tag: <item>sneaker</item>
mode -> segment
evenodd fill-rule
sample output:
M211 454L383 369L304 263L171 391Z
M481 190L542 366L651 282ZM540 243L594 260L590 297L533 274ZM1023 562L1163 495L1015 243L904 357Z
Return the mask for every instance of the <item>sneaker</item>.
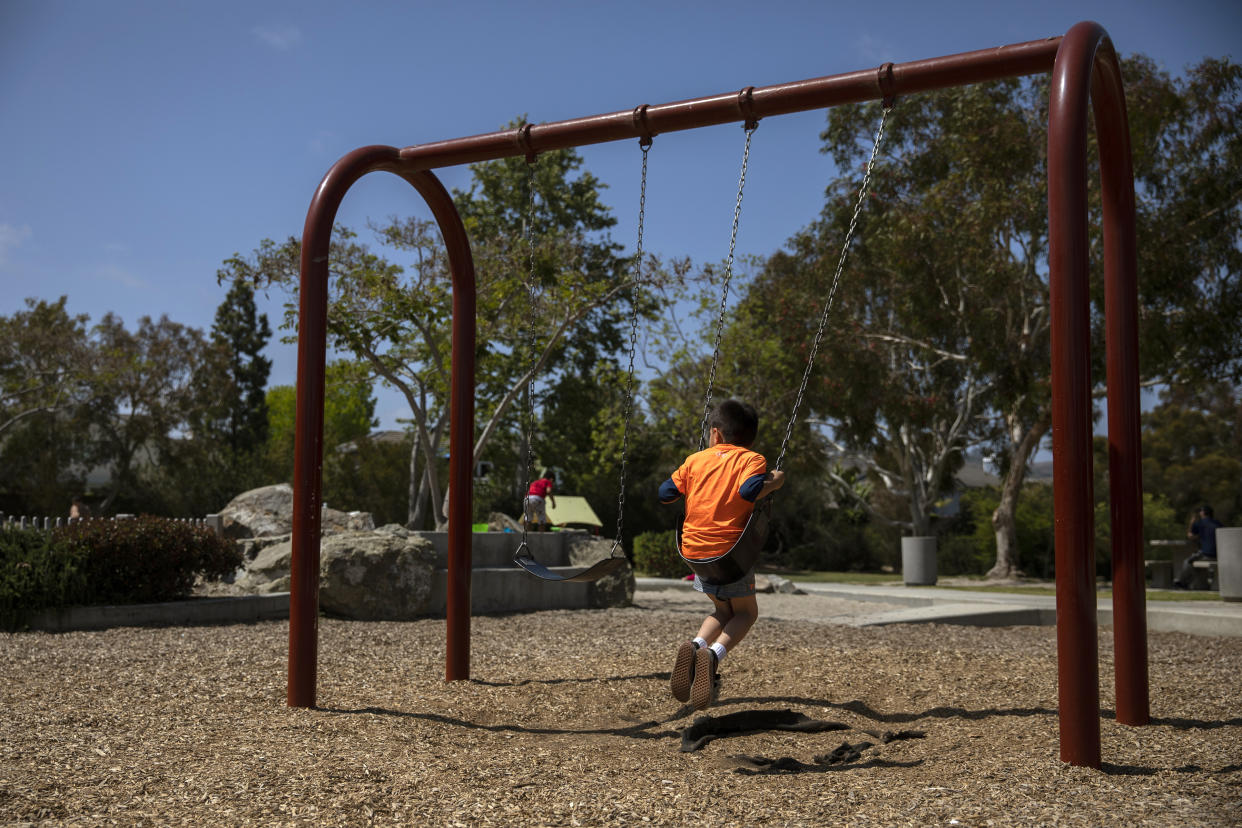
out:
M693 641L685 641L678 648L670 682L673 696L678 701L684 703L689 701L694 673L696 652L698 645Z
M694 709L701 710L711 705L718 699L720 683L716 670L717 666L717 658L715 652L709 648L700 648L694 655L694 674L689 696L689 700Z

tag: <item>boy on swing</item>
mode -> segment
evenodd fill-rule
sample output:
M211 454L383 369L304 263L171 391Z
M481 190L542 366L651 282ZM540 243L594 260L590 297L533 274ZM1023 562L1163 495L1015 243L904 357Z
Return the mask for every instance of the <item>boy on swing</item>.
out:
M682 532L682 556L691 559L706 559L719 556L731 548L741 534L756 502L784 485L783 471L768 472L764 456L750 450L758 431L758 415L751 405L734 400L725 400L713 411L709 422L710 432L709 447L692 455L659 488L661 502L668 504L685 497L685 517ZM715 701L719 690L718 666L728 651L741 642L758 617L753 570L737 581L719 586L706 583L696 574L693 588L707 595L713 603L713 612L704 619L695 638L682 643L678 648L671 676L671 693L680 703L689 701L696 710L705 708Z

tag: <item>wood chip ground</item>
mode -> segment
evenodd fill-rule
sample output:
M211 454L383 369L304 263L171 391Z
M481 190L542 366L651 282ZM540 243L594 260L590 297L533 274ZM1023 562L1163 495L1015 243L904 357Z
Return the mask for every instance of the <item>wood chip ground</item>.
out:
M846 729L820 732L773 731L721 736L693 752L681 752L681 731L696 718L669 695L668 675L675 646L695 630L707 603L700 595L639 592L634 607L597 611L559 611L473 618L472 680L444 682L444 620L372 624L324 619L319 632L318 709L286 707L287 623L0 635L0 823L64 825L862 825L950 825L1242 825L1242 639L1152 633L1149 648L1153 724L1139 728L1118 725L1112 718L1112 635L1100 630L1103 769L1066 766L1059 761L1055 630L1050 627L979 628L933 625L856 628L836 623L861 609L850 602L811 596L760 596L760 624L722 666L722 698L709 714L782 710L846 725ZM876 737L886 731L924 734L885 743Z

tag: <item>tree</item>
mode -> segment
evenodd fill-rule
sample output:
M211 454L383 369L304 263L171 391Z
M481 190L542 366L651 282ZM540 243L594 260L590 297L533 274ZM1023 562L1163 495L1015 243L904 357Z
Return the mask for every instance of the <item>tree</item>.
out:
M25 419L41 414L52 414L72 409L88 398L87 315L71 315L66 311L67 297L62 295L55 303L28 297L25 310L0 319L0 440Z
M1046 192L1046 79L997 82L903 99L894 113L885 149L886 162L874 188L883 216L864 225L860 259L875 246L875 234L901 235L927 243L928 256L906 246L906 256L887 260L904 276L893 285L902 290L912 261L921 266L934 257L942 278L898 295L898 302L927 303L944 285L962 291L963 350L945 349L966 359L989 386L994 427L989 438L1000 460L1004 482L993 520L998 555L990 576L1017 574L1015 511L1028 463L1050 426ZM1205 60L1182 80L1173 80L1142 56L1124 61L1134 146L1139 230L1141 327L1140 368L1145 382L1153 383L1215 371L1239 372L1242 336L1230 322L1242 312L1237 240L1242 220L1242 142L1239 118L1242 71L1226 61ZM833 111L824 140L840 166L857 162L864 151L857 142L874 124L874 107L843 107ZM1094 284L1095 322L1102 325L1102 290ZM1097 237L1090 252L1097 264L1102 254ZM1091 212L1098 217L1098 192L1091 191Z
M341 510L363 510L371 513L377 526L406 521L406 494L408 487L408 461L412 436L409 432L398 434L389 432L379 435L361 437L328 450L325 457L323 483L324 501Z
M86 315L71 315L66 311L67 296L53 302L28 298L25 309L0 319L0 492L4 493L0 508L9 513L60 514L67 509L70 498L84 492L89 440L82 410L91 397Z
M268 425L265 391L272 362L261 355L271 335L266 314L257 313L253 286L244 281L232 280L225 299L217 308L212 329L212 341L227 353L228 388L217 390L216 403L212 408L211 430L219 435L229 452L232 466L255 452L266 442ZM226 271L219 271L221 281L227 276Z
M95 453L93 461L110 466L112 478L101 508L106 513L119 498L130 504L141 497L143 471L160 466L162 460L174 456L174 441L186 436L185 430L204 395L213 391L201 385L207 363L220 353L209 347L201 331L176 323L163 316L156 322L145 316L140 318L136 332L129 332L120 318L108 312L92 330L95 353L92 382L95 391L90 417Z
M514 404L532 376L551 384L557 376L612 358L622 340L618 322L625 317L624 298L632 286L615 246L605 234L613 220L597 196L601 183L581 168L581 157L569 150L542 155L534 171L536 196L533 229L534 293L526 283L532 251L520 229L530 198L525 161L510 159L472 167L475 183L470 192L454 194L473 242L477 279L478 331L476 405L482 427L472 449L477 462L498 430L515 430ZM439 459L447 425L447 392L449 388L451 279L442 243L432 223L412 218L375 229L381 242L408 258L408 266L395 265L356 241L354 233L340 227L331 253L328 328L331 346L348 352L407 399L415 434L410 461L409 525L421 524L423 504L430 502L435 525L444 527L447 492L440 482ZM292 238L282 246L265 240L249 261L238 256L228 262L230 277L257 283L276 283L293 294L297 283L299 243ZM290 303L285 327L295 324Z
M345 360L336 360L325 365L324 438L325 456L330 456L346 444L366 438L378 423L375 417L376 400L373 394L373 383L367 366ZM268 436L265 449L264 468L269 480L293 482L296 406L296 390L294 386L280 385L268 389L265 402L268 416Z
M1001 275L979 264L984 251L954 243L987 217L972 210L921 210L917 221L907 217L912 203L924 198L898 173L890 173L888 155L903 148L899 129L895 147L885 144L886 163L874 172L856 237L835 296L831 289L855 212L861 181L845 175L833 183L821 219L790 240L787 250L774 254L746 293L738 315L746 341L765 344L747 349L754 357L750 374L780 379L773 394L787 413L795 407L803 369L817 335L822 309L829 295L835 299L827 330L801 406L797 451L823 455L826 445L836 463L823 456L818 471L836 484L837 491L875 519L893 523L914 534L931 534L934 503L949 486L966 447L977 438L992 383L969 358L971 310L975 294L995 290ZM832 122L825 136L841 170L866 162L873 142L855 143L855 122L862 110L852 109ZM877 507L885 499L859 498L856 484L841 473L844 469L867 468L871 479L904 506L904 514L891 514ZM813 435L807 426L828 427Z
M1212 505L1217 518L1232 526L1242 514L1242 393L1229 383L1215 383L1199 389L1173 387L1166 389L1158 406L1143 416L1143 476L1145 491L1164 499L1172 506L1175 519L1186 523L1203 504Z

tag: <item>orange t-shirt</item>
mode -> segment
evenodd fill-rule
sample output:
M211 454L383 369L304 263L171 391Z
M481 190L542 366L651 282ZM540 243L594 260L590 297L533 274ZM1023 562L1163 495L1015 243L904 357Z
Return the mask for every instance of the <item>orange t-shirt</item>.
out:
M677 491L685 497L685 518L682 531L682 553L686 558L703 559L715 557L728 551L740 536L753 509L753 497L748 499L742 496L742 485L754 477L766 474L766 461L762 455L737 445L722 443L690 455L671 477Z

